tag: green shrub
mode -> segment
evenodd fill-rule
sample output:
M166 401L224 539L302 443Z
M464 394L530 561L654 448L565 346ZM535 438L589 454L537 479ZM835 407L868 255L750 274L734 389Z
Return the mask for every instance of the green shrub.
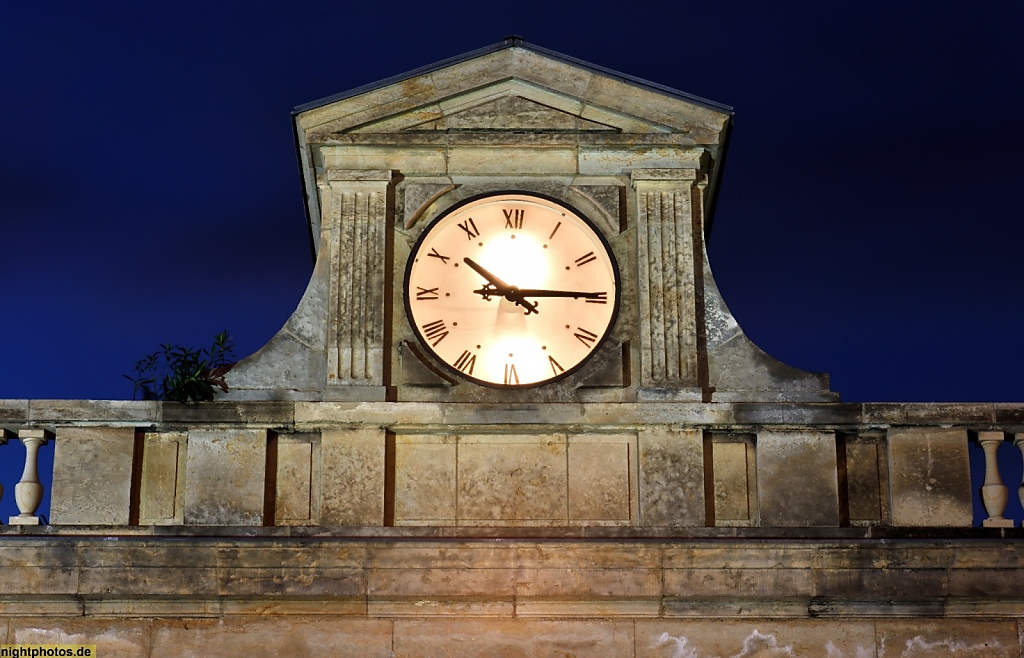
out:
M234 364L232 339L225 330L215 336L211 348L193 349L170 343L162 344L159 350L139 360L133 368L134 375L123 375L133 383L133 400L141 393L143 400L164 400L184 403L214 400L215 386L225 393L229 390L224 377Z

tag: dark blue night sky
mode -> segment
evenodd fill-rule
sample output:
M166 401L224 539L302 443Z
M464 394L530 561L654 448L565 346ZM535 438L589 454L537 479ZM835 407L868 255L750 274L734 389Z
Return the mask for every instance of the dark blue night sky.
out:
M122 375L162 341L201 345L225 327L234 336L239 357L257 350L279 329L301 296L312 269L290 124L291 108L499 41L508 34L580 59L734 106L735 125L709 247L715 277L735 316L751 338L769 354L800 368L831 373L833 387L848 401L1024 401L1024 274L1021 193L1024 188L1024 3L843 3L710 3L653 2L629 5L628 14L610 4L525 2L511 4L288 2L204 3L10 2L0 5L0 270L4 315L0 328L0 398L130 398L133 388ZM12 491L23 448L0 446L1 519L14 512Z

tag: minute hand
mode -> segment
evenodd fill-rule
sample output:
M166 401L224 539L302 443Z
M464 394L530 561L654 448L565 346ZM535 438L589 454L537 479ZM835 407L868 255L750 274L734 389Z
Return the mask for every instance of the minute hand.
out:
M570 291L554 290L532 289L521 289L517 292L523 297L566 297L588 299L603 299L607 297L607 292L592 292Z

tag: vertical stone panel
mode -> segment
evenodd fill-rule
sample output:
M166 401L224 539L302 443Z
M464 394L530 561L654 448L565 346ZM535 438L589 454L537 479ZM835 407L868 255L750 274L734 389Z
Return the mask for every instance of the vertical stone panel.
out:
M134 450L134 428L101 428L69 427L57 429L53 475L50 520L54 525L85 524L100 525L128 525L132 470Z
M712 459L715 525L751 525L753 520L752 497L754 471L750 467L753 463L751 456L751 445L743 441L714 441L712 448Z
M639 482L640 524L644 526L677 526L696 527L703 526L705 522L703 439L701 430L679 430L660 428L652 428L639 431Z
M761 527L835 527L839 526L838 479L835 437L833 432L793 431L758 431L756 448L758 499Z
M645 388L692 388L698 386L697 365L696 302L694 260L693 219L691 197L696 171L681 170L634 170L633 183L636 194L640 307L648 311L640 314L641 386Z
M319 515L319 443L317 434L279 435L277 443L277 461L275 515L275 525L316 525Z
M877 445L873 443L865 443L847 442L846 447L846 460L850 519L852 524L877 522L881 520L881 494Z
M328 355L328 384L378 386L383 384L384 332L384 307L386 292L384 288L387 193L391 175L389 171L332 171L329 175L329 185L321 188L330 195L330 203L323 206L331 214L323 219L330 227L333 242L331 252L331 290Z
M148 433L145 438L140 491L140 525L179 525L183 523L183 505L187 436L184 432Z
M632 516L632 502L636 498L630 487L635 480L631 475L631 465L635 463L635 437L631 435L570 435L568 439L568 517L570 522L616 522L628 525Z
M963 430L928 428L889 429L888 436L888 447L892 517L892 524L896 526L953 526L968 527L972 525L973 513L967 432Z
M566 437L562 435L464 435L459 438L457 479L458 485L458 515L460 520L471 525L564 525L568 522Z
M382 428L361 428L344 430L326 430L322 432L321 447L321 524L328 526L382 526L384 518L385 432Z
M454 437L443 435L428 435L424 436L397 436L395 458L395 525L453 525L456 520L456 460L457 448Z
M184 521L186 525L258 526L263 524L267 438L264 430L225 430L191 430L188 434L184 504Z

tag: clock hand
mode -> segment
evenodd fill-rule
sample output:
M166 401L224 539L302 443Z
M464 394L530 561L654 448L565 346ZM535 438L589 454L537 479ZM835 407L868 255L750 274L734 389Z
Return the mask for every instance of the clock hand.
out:
M534 289L519 289L518 293L523 297L567 297L587 299L599 299L607 297L607 293L601 292L589 292Z
M539 313L535 303L532 304L524 299L518 288L509 285L468 257L464 257L464 262L488 281L488 285L472 292L480 295L486 300L493 295L498 295L503 297L507 300L525 308L525 314Z

